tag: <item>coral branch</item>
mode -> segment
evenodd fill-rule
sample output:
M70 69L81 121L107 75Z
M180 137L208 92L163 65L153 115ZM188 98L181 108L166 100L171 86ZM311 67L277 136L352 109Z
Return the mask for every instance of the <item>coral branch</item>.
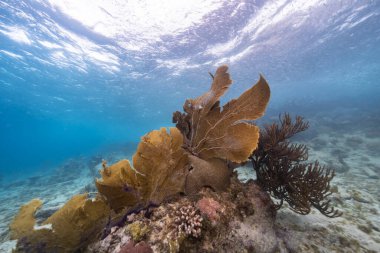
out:
M260 133L260 139L257 150L254 151L251 157L252 164L257 176L257 181L265 191L268 191L274 198L278 199L277 208L281 207L284 200L288 203L291 210L304 215L309 213L312 206L326 216L331 218L340 216L342 213L330 206L330 201L325 199L331 194L330 189L330 183L335 174L333 170L320 165L318 161L311 163L302 163L308 160L308 151L306 146L302 144L291 144L288 139L298 133L306 130L309 126L308 122L304 122L302 117L297 116L293 123L288 113L283 116L280 116L279 124L275 123L266 126Z

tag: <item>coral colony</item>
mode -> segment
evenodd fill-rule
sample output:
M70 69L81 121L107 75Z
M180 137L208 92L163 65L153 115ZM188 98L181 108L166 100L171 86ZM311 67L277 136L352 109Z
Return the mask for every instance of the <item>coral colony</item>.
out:
M40 224L36 224L35 212L42 206L42 202L36 199L23 206L10 225L12 239L19 239L15 252L198 252L220 251L233 252L240 250L254 249L258 252L268 252L276 247L276 241L270 232L263 236L262 230L271 231L276 211L285 200L292 210L301 214L308 214L312 206L328 217L336 217L342 214L333 209L326 198L330 193L329 188L334 172L316 163L307 163L307 150L305 146L290 143L289 138L309 127L299 116L293 124L288 114L280 118L280 123L266 126L260 130L252 121L263 116L270 97L270 88L262 75L257 83L238 97L221 106L219 100L232 84L227 66L220 66L212 77L211 89L195 99L187 99L183 107L184 112L174 112L173 118L176 128L155 130L143 136L133 157L133 167L129 160L122 160L110 166L104 163L100 178L96 182L98 193L93 199L88 198L88 194L75 195L62 207ZM232 168L250 160L257 175L257 181L239 182ZM255 229L248 233L240 228L244 222ZM117 238L118 246L107 243ZM280 201L274 204L269 195ZM250 241L244 241L244 237L253 237Z
M331 194L329 190L330 186L330 182L334 176L334 171L319 165L319 162L309 163L305 162L308 158L308 151L306 146L302 144L291 144L288 139L298 133L306 130L310 126L300 117L296 117L296 121L293 123L288 113L280 118L280 124L275 123L265 126L260 132L260 140L257 148L250 157L257 176L257 183L273 197L281 201L277 204L277 209L282 206L284 199L289 205L290 209L300 214L309 214L312 206L319 210L324 215L331 218L341 216L340 212L329 205L330 201L325 198Z

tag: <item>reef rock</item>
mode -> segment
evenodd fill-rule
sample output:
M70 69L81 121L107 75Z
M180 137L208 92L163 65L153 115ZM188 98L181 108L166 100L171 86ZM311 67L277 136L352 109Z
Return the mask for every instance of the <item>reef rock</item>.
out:
M149 246L153 252L249 252L265 253L280 252L288 252L282 239L277 236L275 224L276 211L270 196L251 180L245 184L240 182L233 176L230 187L224 193L218 193L206 188L191 197L182 197L163 204L161 206L130 215L124 227L114 229L109 238L116 234L133 238L133 231L127 228L132 224L146 224L150 228L145 230L144 235L135 240L131 239L131 246L142 242L145 247ZM110 240L106 239L88 247L88 252L97 252L98 245L104 245L104 241ZM114 250L122 248L118 245L113 245L110 250L106 250L101 252L120 252ZM125 248L125 242L120 244Z

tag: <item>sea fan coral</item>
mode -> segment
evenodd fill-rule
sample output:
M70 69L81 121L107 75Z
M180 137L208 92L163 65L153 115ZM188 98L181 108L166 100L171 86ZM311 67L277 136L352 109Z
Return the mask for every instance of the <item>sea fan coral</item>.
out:
M185 100L184 109L185 113L175 112L173 116L173 121L184 136L184 146L190 153L203 159L217 158L229 160L235 162L245 162L257 145L259 132L258 126L248 123L243 120L255 120L263 115L270 96L270 92L269 87L265 79L261 75L257 84L250 89L246 91L238 98L232 100L220 108L219 98L224 94L231 84L230 76L227 72L228 66L220 66L216 72L210 90L198 98Z
M242 120L252 120L262 116L268 102L270 93L268 85L262 76L258 83L244 93L237 100L232 100L224 106L222 111L219 105L219 99L225 92L232 82L229 77L227 66L222 66L217 69L210 90L198 98L187 100L184 107L185 113L175 112L173 118L178 129L170 128L170 134L163 128L158 131L152 131L143 137L133 158L133 169L127 159L109 167L105 167L101 172L102 178L96 182L97 188L110 204L112 209L119 213L125 207L131 208L137 204L145 206L151 203L158 204L168 197L183 192L190 195L198 192L202 187L207 186L218 191L228 187L231 171L228 167L227 159L236 162L246 161L257 145L259 132L258 127Z
M221 108L219 100L222 95L227 91L232 82L229 75L227 66L220 66L213 77L213 81L210 90L198 98L186 100L183 108L184 114L178 111L173 114L173 121L181 132L184 139L184 149L188 151L191 155L198 158L190 159L190 170L186 184L185 192L189 194L199 191L201 187L206 186L212 187L215 191L219 188L224 188L228 185L230 174L228 171L227 161L235 162L239 163L247 160L252 151L256 149L259 136L259 131L258 127L247 122L247 120L255 120L263 115L270 97L270 89L265 79L261 75L257 84L243 93L239 98L231 100ZM222 181L225 185L220 187ZM199 178L203 179L200 183Z
M19 212L13 220L10 226L11 235L11 239L16 239L24 237L28 235L33 229L36 223L35 214L38 209L42 206L42 201L38 199L33 199L28 203L21 207Z
M176 128L170 128L170 134L164 127L160 130L156 130L149 133L143 137L133 158L134 169L132 168L128 160L123 160L109 167L106 167L101 171L102 179L96 181L96 185L100 193L105 196L112 209L118 212L128 207L133 207L137 204L146 205L150 203L154 203L158 204L167 197L184 191L184 187L186 176L186 170L187 158L184 154L185 151L181 148L182 142L182 136Z
M101 230L104 226L109 215L110 211L106 203L100 198L92 200L87 198L88 194L81 194L73 197L61 208L46 220L42 224L41 229L34 229L35 223L34 212L41 204L39 200L34 200L22 207L20 212L15 218L10 226L13 239L19 239L15 252L28 252L32 253L53 252L75 252L92 241L96 240ZM25 225L31 229L24 231Z
M331 194L330 189L330 182L335 174L333 170L320 166L319 162L309 163L304 162L308 159L308 151L306 146L302 144L293 144L288 139L300 132L305 131L309 126L307 122L304 122L302 117L296 117L296 121L293 123L289 114L280 117L280 123L274 123L270 125L266 125L260 132L260 140L257 148L253 153L251 157L253 167L256 172L258 184L275 198L281 200L277 204L277 208L281 207L284 200L288 203L290 208L294 211L301 214L308 214L313 206L323 214L328 217L337 217L341 215L339 211L330 206L330 201L325 199Z

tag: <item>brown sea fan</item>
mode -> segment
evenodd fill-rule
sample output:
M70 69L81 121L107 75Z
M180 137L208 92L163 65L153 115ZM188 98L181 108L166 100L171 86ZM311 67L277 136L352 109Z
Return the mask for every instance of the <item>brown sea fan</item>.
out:
M149 203L158 204L168 197L183 192L186 176L186 171L187 157L182 147L182 136L177 128L170 128L169 132L164 127L159 130L155 130L143 136L133 157L133 169L128 160L122 160L108 167L105 166L101 172L102 178L97 180L96 183L99 193L103 195L114 211L119 212L126 208L133 208L137 203L146 207Z
M270 97L270 90L268 84L265 79L261 76L258 82L239 96L221 107L219 99L227 90L232 83L227 66L223 65L217 69L215 75L211 75L213 79L210 90L195 99L187 99L183 107L184 113L178 111L173 114L173 122L183 135L184 142L183 147L189 154L190 170L186 182L185 193L191 194L197 192L204 186L208 186L216 190L225 189L228 185L231 174L231 170L228 167L228 162L242 163L248 160L250 154L256 149L259 137L259 128L248 121L257 119L263 115Z
M222 107L220 105L219 99L227 90L232 82L228 73L228 67L224 65L218 68L215 74L210 90L198 98L185 100L184 109L185 113L175 112L173 116L173 121L184 136L184 148L194 155L203 159L209 159L213 158L224 159L234 162L245 162L257 145L259 133L258 127L245 121L254 120L260 118L264 113L270 97L270 89L265 79L261 75L258 82L253 86L240 95L237 99L233 99Z

